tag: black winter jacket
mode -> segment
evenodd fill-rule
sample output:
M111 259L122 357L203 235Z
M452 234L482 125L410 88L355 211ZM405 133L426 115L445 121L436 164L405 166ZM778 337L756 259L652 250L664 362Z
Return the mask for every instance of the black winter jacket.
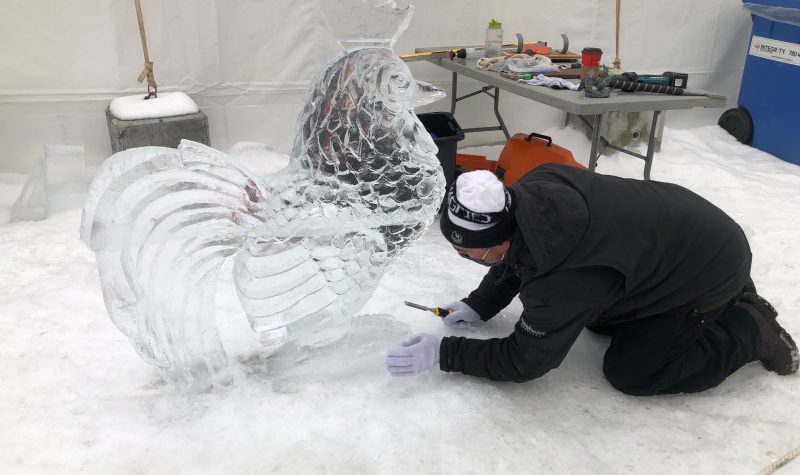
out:
M584 327L606 325L644 318L679 308L709 310L724 304L740 292L750 274L751 256L748 243L740 227L725 213L695 193L674 184L635 180L597 174L562 165L550 164L534 169L511 187L516 204L517 229L505 260L491 268L477 289L463 300L486 320L500 312L518 293L524 309L513 333L509 337L484 340L455 337L443 338L440 349L440 367L442 371L458 372L497 380L526 381L539 377L559 365Z

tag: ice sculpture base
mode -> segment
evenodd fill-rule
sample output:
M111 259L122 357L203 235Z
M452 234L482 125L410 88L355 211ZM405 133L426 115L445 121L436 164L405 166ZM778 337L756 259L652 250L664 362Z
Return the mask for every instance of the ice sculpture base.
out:
M324 346L314 347L299 347L292 343L287 344L264 361L269 379L278 382L315 382L338 381L363 377L368 379L385 373L384 358L385 350L411 334L411 327L389 315L361 315L352 319L352 325L341 340Z

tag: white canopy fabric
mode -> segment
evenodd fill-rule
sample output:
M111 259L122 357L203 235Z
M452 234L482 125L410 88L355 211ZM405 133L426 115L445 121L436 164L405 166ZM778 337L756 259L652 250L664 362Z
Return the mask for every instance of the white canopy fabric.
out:
M242 140L268 143L279 150L289 151L295 120L310 75L340 50L313 0L142 0L149 49L160 91L183 91L190 95L209 117L212 145L223 150ZM75 3L57 0L2 0L0 14L4 24L0 31L0 172L27 172L45 144L85 145L88 163L97 163L111 153L103 112L113 98L147 90L135 81L144 66L133 0L87 0ZM657 2L622 0L622 68L643 73L658 73L669 70L690 73L689 85L732 96L734 105L749 39L750 17L739 1L723 0ZM415 17L394 48L400 54L421 46L482 44L487 23L492 17L502 21L506 42L514 41L514 33L521 32L527 40L546 40L559 47L562 33L569 34L572 52L587 46L600 46L609 65L614 57L614 0L586 0L481 2L473 0L417 0ZM544 129L562 121L560 113L544 106L515 101L508 95L502 99L502 109L512 130ZM492 121L491 109L476 98L460 105L457 117L463 125ZM451 74L422 62L411 65L416 78L447 87ZM682 115L701 123L715 122L720 112ZM470 136L472 143L500 139L491 133ZM448 110L448 102L429 105L428 110Z

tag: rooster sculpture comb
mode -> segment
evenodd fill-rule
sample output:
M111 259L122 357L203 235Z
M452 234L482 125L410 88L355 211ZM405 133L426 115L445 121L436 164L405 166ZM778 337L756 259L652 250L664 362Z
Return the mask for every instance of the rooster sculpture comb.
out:
M406 29L410 23L414 10L413 5L400 6L393 0L316 0L322 11L324 19L340 43L347 49L371 46L392 48L399 37Z

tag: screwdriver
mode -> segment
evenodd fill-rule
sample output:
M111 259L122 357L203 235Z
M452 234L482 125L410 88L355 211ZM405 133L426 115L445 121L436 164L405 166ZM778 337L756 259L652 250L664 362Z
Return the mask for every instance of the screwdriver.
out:
M454 311L450 309L446 309L438 307L428 307L413 303L408 301L404 301L404 304L410 307L418 309L432 312L435 316L442 317L448 315Z

